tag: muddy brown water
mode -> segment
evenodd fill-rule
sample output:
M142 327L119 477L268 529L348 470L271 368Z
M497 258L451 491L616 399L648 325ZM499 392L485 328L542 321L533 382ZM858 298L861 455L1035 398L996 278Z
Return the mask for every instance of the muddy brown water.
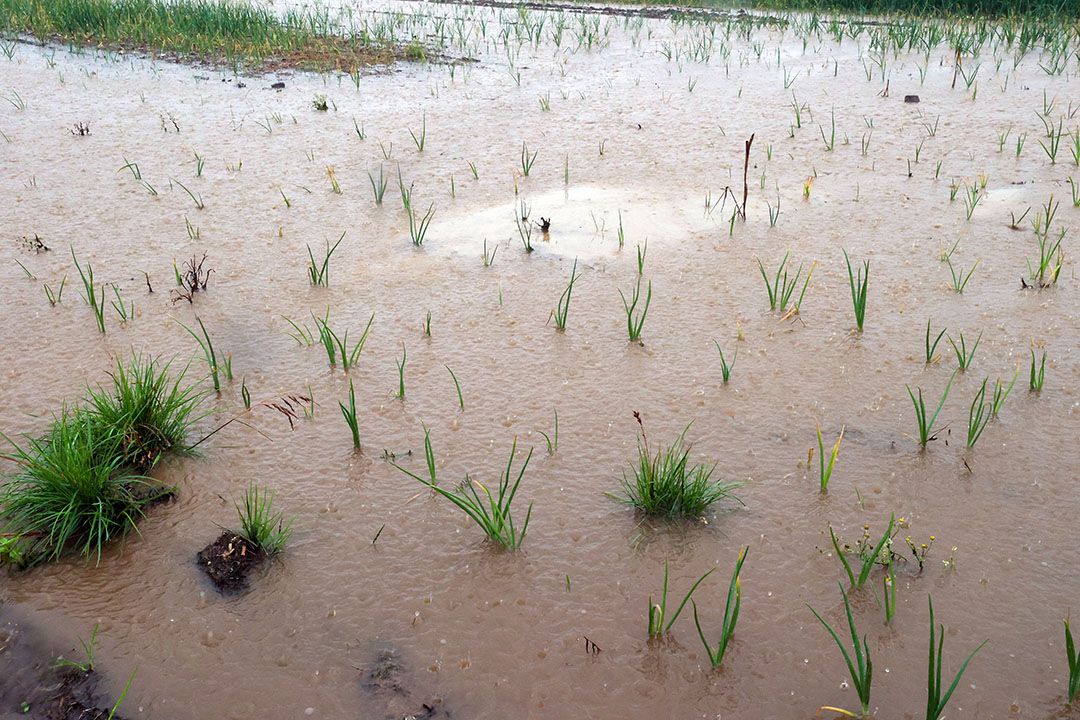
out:
M7 435L41 432L51 415L136 349L206 372L193 341L177 323L201 318L236 373L194 433L200 436L241 408L241 378L257 400L310 391L318 406L293 429L271 411L256 412L253 429L234 425L202 444L202 458L167 461L156 473L180 491L92 565L76 558L1 579L6 613L34 626L49 647L70 647L99 621L101 689L115 698L132 668L139 673L122 711L142 718L373 718L417 712L426 702L457 718L811 718L820 705L858 708L838 651L805 604L840 624L840 563L828 551L830 522L846 540L882 530L891 512L908 523L896 539L936 537L923 573L902 567L894 625L882 625L879 572L853 602L873 652L877 717L918 718L924 706L928 592L946 629L947 673L987 638L948 706L949 718L1049 718L1062 706L1067 677L1061 623L1077 600L1078 285L1072 255L1080 213L1068 200L1068 176L1080 177L1064 144L1054 166L1039 145L1044 92L1071 131L1077 68L1047 76L1031 53L1014 68L984 52L976 95L954 80L950 49L888 58L889 96L878 72L867 81L868 44L761 30L727 38L731 59L667 61L665 45L690 46L694 31L651 19L635 28L613 20L604 49L525 45L510 75L504 50L488 48L468 67L402 65L361 79L286 74L282 93L268 89L274 78L243 78L190 67L24 46L0 63L0 90L26 102L0 104L0 186L4 195L0 426ZM740 499L691 524L647 523L608 497L635 452L634 410L642 412L651 441L668 443L689 423L694 456L743 486ZM431 430L441 482L497 479L513 441L534 451L517 503L535 505L523 551L496 553L467 519L383 460L384 452L422 473L423 423ZM251 481L270 488L297 528L286 553L238 597L218 597L192 559L235 518L232 502ZM719 570L695 595L707 633L716 641L728 576L741 545L749 545L739 626L721 672L710 672L689 615L680 619L666 645L646 643L646 610L669 561L674 596L710 567ZM922 387L934 404L957 362L943 339L938 364L923 367L926 319L955 337L983 335L972 368L957 377L941 415L942 438L920 453L906 384ZM284 316L306 321L330 307L331 325L355 337L376 313L360 363L348 376L288 337ZM1019 289L1036 246L1029 222L1053 194L1067 258L1057 288L1040 292ZM770 313L756 259L772 272L788 250L795 265L818 262L798 319ZM136 318L122 326L110 307L102 337L80 295L69 247L135 304ZM984 377L1009 379L1019 365L1021 379L973 451L963 449L968 406ZM636 246L648 242L644 273L654 292L640 345L628 343L619 292L637 281ZM214 274L193 305L170 302L173 263L207 251ZM828 443L847 428L831 487L823 497L803 464L819 423ZM865 332L855 334L842 248L872 264ZM741 192L743 142L752 134L748 219L729 228L730 205L704 212L727 184ZM396 186L398 167L419 209L436 206L426 244L413 248ZM346 232L324 289L308 285L305 244L317 248ZM552 222L550 237L525 254L513 222L521 201ZM336 404L355 382L364 452L356 455ZM577 257L580 270L564 335L548 319ZM983 176L988 190L969 221L948 186ZM963 295L953 292L941 253L958 241L956 266L979 265ZM364 681L391 652L406 696ZM1048 351L1045 391L1027 393L1029 347ZM383 206L375 206L367 174L382 168L389 182ZM40 285L68 276L62 304L50 308ZM739 357L725 387L714 340ZM812 111L790 138L792 93ZM405 401L394 398L402 343L407 351ZM539 154L527 179L519 173L522 142ZM558 408L559 451L549 456L540 430L550 434ZM37 234L52 250L34 255L17 242ZM409 137L425 117L428 137L420 154ZM470 10L464 15L500 26L498 10ZM120 167L134 161L156 196ZM818 125L828 134L835 114L837 145L827 152ZM499 251L491 268L480 261L484 240ZM460 379L466 409L461 412L447 365ZM328 113L312 109L316 93L333 101ZM201 211L170 177L203 197ZM1006 226L1030 205L1022 232ZM778 194L782 205L775 228L767 221ZM342 194L332 193L326 167L333 166ZM77 121L90 125L89 137L68 132ZM1001 154L995 134L1012 129ZM865 156L859 139L874 127ZM200 178L193 152L207 159Z

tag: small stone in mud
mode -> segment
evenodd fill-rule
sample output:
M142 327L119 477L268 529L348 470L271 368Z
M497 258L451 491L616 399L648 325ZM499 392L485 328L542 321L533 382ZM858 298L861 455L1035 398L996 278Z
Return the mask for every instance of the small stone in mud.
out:
M239 592L247 587L247 578L251 571L260 566L267 557L264 551L231 531L225 531L213 542L197 554L196 558L199 565L207 574L217 590L225 594Z
M918 95L905 95L904 102L910 104L915 104L920 102L920 99Z

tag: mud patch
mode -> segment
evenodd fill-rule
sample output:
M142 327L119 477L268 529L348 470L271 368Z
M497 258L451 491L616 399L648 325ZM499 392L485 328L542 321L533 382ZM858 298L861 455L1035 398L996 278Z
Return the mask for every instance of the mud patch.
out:
M262 565L267 558L265 552L238 535L230 531L225 531L213 542L198 553L195 560L208 576L217 590L223 594L234 594L246 590L250 573Z
M54 666L56 654L47 652L36 644L25 626L6 616L0 626L0 714L4 717L24 717L39 720L106 720L114 703L97 691L102 676L95 671L85 672ZM112 715L114 720L123 720L120 714Z
M417 718L415 719L436 718L448 719L452 717L450 713L444 706L442 698L410 689L413 682L411 675L397 650L387 648L377 651L369 664L361 669L363 673L361 684L364 690L383 712L386 719Z

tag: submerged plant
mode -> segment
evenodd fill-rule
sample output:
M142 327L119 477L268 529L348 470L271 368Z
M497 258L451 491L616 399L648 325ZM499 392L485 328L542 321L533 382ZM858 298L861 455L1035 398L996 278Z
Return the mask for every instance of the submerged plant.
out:
M308 269L310 284L317 286L329 287L329 264L331 256L343 240L345 235L344 230L336 243L332 246L327 241L321 264L317 263L309 244L307 247L309 258L309 264Z
M552 316L555 320L556 328L560 331L565 331L568 312L572 292L574 284L578 276L576 272L577 260L575 259L570 278L567 285L559 299L557 306L552 312Z
M964 334L961 332L959 336L960 341L959 346L950 336L948 339L954 350L958 363L958 370L965 371L971 364L978 346L981 340L982 332L979 335L969 351L967 348Z
M252 545L271 556L276 555L283 551L291 533L291 523L285 520L282 514L271 512L274 493L261 490L252 483L245 492L242 503L236 503L235 507L239 515L240 527L238 534Z
M78 261L72 247L71 251L72 257L83 284L84 292L84 298L94 313L95 319L100 332L104 334L106 331L104 321L104 308L105 288L102 283L100 299L95 293L94 272L91 264L87 263L85 271Z
M650 639L658 638L669 631L696 589L715 569L711 569L699 577L685 595L675 612L670 619L666 615L669 573L668 564L666 561L660 604L654 604L651 595L649 599L648 618L648 631Z
M969 409L966 446L971 449L980 437L994 412L994 402L985 401L987 379L984 378L979 391L974 398Z
M977 646L962 663L948 688L942 694L942 658L945 632L943 624L939 626L939 634L935 637L934 611L931 597L928 595L930 622L930 635L928 669L928 690L926 720L939 720L947 704L969 664L976 654L988 641L984 641Z
M646 297L640 314L634 315L640 299L641 276L639 275L631 300L628 304L626 297L620 288L619 292L623 303L627 321L628 336L630 341L635 341L639 340L643 326L651 301L651 279L648 283Z
M919 443L924 449L929 441L936 439L936 433L933 429L934 424L944 404L956 372L954 371L946 385L938 405L932 416L928 418L921 387L917 388L918 396L911 392L910 385L906 387L915 409L919 432Z
M437 485L435 474L434 458L430 443L430 436L425 427L425 452L427 459L430 479L425 479L394 463L395 467L450 501L482 528L489 540L502 548L514 550L518 549L524 541L531 516L532 504L528 507L524 522L519 529L515 526L511 506L532 455L531 449L515 478L513 472L513 464L516 453L516 441L515 437L505 471L501 476L497 491L494 495L486 486L466 475L465 480L456 488L448 490Z
M844 256L847 267L854 312L859 333L863 331L868 285L870 261L865 259L863 267L858 270L857 274L853 273L852 264L845 249Z
M730 581L720 637L716 648L711 647L701 627L697 611L696 602L692 601L692 605L695 623L701 640L705 648L713 668L720 667L737 623L741 602L741 590L740 573L749 548L747 546L740 549L736 565Z
M793 278L789 281L789 275L785 268L790 254L786 253L777 269L774 280L770 280L760 259L758 261L759 271L765 283L769 300L770 310L785 312L804 268L800 265ZM808 285L813 268L805 279L800 296L794 305L796 312L800 306Z
M828 487L844 434L844 428L843 426L826 462L822 435L820 425L817 430L819 465L820 492L824 494L828 491Z
M733 492L741 483L726 483L712 478L716 465L689 465L689 448L685 443L686 427L669 448L658 447L654 453L650 448L640 415L635 411L634 416L639 425L638 452L637 462L631 466L633 477L629 478L624 471L621 481L622 493L614 498L648 514L670 517L699 517L713 504L723 499L734 498Z
M1042 353L1041 363L1037 365L1034 350L1031 350L1030 378L1029 379L1029 390L1033 392L1041 392L1044 384L1046 356L1046 351Z
M891 541L896 516L892 515L885 531L879 540L871 547L869 543L869 533L866 529L863 541L856 548L854 552L860 562L859 571L856 575L844 551L848 546L841 548L839 540L831 525L829 527L830 537L834 548L848 578L852 589L856 590L862 587L869 577L874 567L882 558L882 552Z
M1072 704L1080 693L1080 654L1076 649L1068 618L1064 619L1065 642L1069 672L1068 685L1068 703Z
M351 432L354 449L358 451L361 450L361 445L358 426L358 422L354 387L352 379L350 379L349 399L348 406L339 400L339 407L348 426Z
M806 605L828 632L840 650L861 704L861 713L864 717L870 715L870 698L873 669L869 646L865 634L860 642L846 592L840 587L852 643L852 653L850 654L831 625L811 606ZM854 654L854 661L850 655Z
M738 348L736 347L735 353L733 355L729 364L724 355L723 351L720 347L718 342L714 339L713 341L718 351L720 356L722 376L723 383L728 384L731 372L737 359Z
M67 659L62 656L58 657L53 667L64 668L70 668L82 673L88 673L94 670L95 664L94 652L100 627L100 623L95 623L88 641L80 637L77 638L82 649L85 660L80 662Z
M925 364L929 365L936 361L935 353L939 343L946 332L946 328L943 328L937 335L935 339L931 343L931 324L928 318L926 329L925 338Z
M215 392L220 393L221 388L220 383L218 358L207 330L201 319L196 315L196 319L202 332L202 338L197 334L188 326L181 322L177 321L190 335L196 339L204 353L210 372Z

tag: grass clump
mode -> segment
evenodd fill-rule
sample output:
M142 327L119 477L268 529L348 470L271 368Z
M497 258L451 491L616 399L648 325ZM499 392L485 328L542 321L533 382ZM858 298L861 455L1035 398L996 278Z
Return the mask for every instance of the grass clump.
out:
M29 438L22 446L5 437L13 448L6 456L20 467L0 485L0 532L6 539L4 558L24 566L58 559L70 549L98 562L104 545L135 527L148 505L173 492L171 488L159 486L146 474L166 452L188 452L186 436L201 396L189 387L182 387L183 373L171 381L167 366L137 356L127 365L118 362L111 389L91 389L85 406L64 409L41 438Z
M808 605L809 609L825 628L840 650L859 698L861 706L861 715L867 718L870 714L870 697L873 669L869 646L865 634L860 642L851 611L849 601L846 593L841 585L841 591L851 638L853 652L849 653L833 627L812 607ZM844 714L853 715L845 711Z
M638 460L632 467L633 477L629 477L624 473L621 482L623 492L614 498L648 514L672 517L698 517L717 501L735 497L732 491L739 487L740 483L727 483L711 479L716 466L703 464L690 466L688 458L690 449L685 443L686 428L669 448L658 447L655 452L650 449L639 412L633 414L639 425Z
M513 470L513 464L516 453L516 437L513 443L505 471L501 475L497 490L495 494L485 486L467 475L459 487L450 490L440 487L437 483L434 454L432 448L429 433L425 427L425 455L429 477L426 479L394 463L390 464L450 501L482 528L490 541L501 548L515 550L519 549L525 538L531 516L532 506L531 502L520 530L515 526L511 506L532 456L531 448L516 477Z
M701 640L709 657L712 667L717 669L721 665L731 638L734 633L738 618L741 602L741 570L748 551L748 546L741 549L730 581L720 639L715 650L709 643L701 627L697 611L696 602L692 601L693 612L696 626Z
M15 0L0 0L0 30L30 35L39 40L166 54L187 60L232 65L245 65L250 69L271 70L285 67L312 70L351 70L357 66L392 60L397 53L391 47L366 37L335 34L330 16L311 11L290 10L279 16L272 10L224 0Z
M291 523L285 520L281 512L272 512L274 493L261 490L255 484L250 484L241 502L235 504L240 522L240 529L238 533L242 538L264 552L268 556L273 556L282 552L292 532Z
M948 702L959 683L960 679L975 655L988 641L979 644L968 656L961 665L948 688L943 691L942 676L942 659L945 633L943 624L939 626L939 632L935 638L935 619L932 601L932 597L928 597L930 624L930 636L928 660L928 690L926 720L937 720L941 717Z
M669 577L669 570L667 562L665 562L665 570L660 603L653 603L651 595L649 599L648 630L650 639L656 639L669 632L694 592L700 585L715 570L709 570L699 577L684 596L674 614L669 619L666 614Z
M88 391L88 405L97 423L117 432L115 453L119 456L121 464L142 471L150 470L162 455L170 451L187 452L186 433L194 419L200 395L193 387L182 385L186 371L182 371L174 378L170 377L168 364L161 365L151 358L144 359L138 356L127 364L117 362L115 370L111 373L112 389L101 387Z

